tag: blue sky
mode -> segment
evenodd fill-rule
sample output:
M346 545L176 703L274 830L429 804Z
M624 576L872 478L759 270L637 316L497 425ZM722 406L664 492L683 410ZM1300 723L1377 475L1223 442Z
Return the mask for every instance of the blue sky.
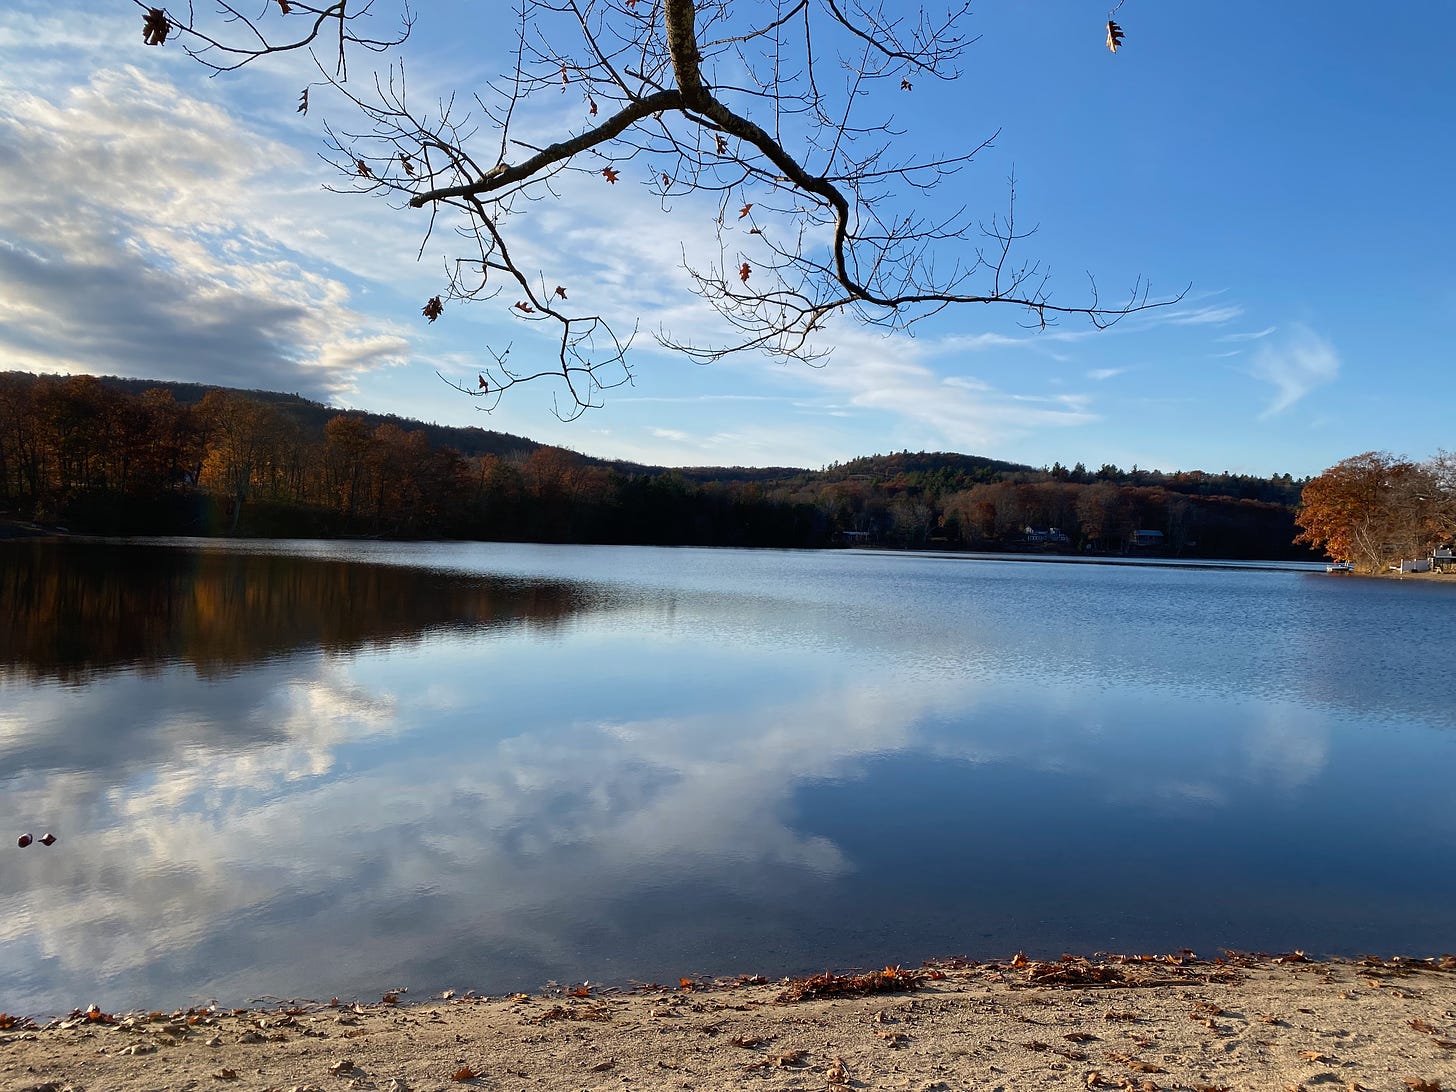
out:
M938 198L986 217L1002 212L1014 170L1019 220L1040 225L1025 253L1051 269L1055 302L1080 303L1089 270L1109 296L1144 276L1157 296L1189 288L1182 302L1099 331L1072 318L1043 333L1024 328L1024 312L978 306L949 311L893 337L840 322L825 333L834 354L823 368L743 356L703 367L655 347L651 330L711 336L719 320L686 291L681 255L712 235L710 210L684 202L667 214L629 169L619 186L571 187L532 215L529 251L544 275L628 326L640 316L633 385L607 392L605 405L568 424L555 419L549 385L520 387L487 416L434 373L471 381L490 346L529 355L540 335L508 312L510 300L451 306L440 323L425 324L419 306L442 288L444 241L421 242L425 215L322 189L338 178L320 158L322 121L348 124L348 113L321 94L307 118L293 112L298 90L316 76L301 55L210 80L179 48L142 46L139 10L127 0L11 0L0 18L0 368L109 373L294 391L340 405L510 431L596 455L676 465L820 465L866 453L947 449L1019 461L1308 474L1369 448L1422 457L1451 446L1456 364L1448 331L1456 321L1456 187L1454 5L1124 3L1116 15L1128 38L1116 57L1101 46L1106 8L1068 0L979 6L959 80L939 87L925 80L890 104L906 150L945 153L1000 135ZM419 91L474 90L506 65L500 3L425 2L404 53Z

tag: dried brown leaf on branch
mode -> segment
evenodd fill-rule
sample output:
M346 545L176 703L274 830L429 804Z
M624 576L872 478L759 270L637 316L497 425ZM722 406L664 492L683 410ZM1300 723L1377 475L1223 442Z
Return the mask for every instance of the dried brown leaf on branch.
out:
M305 87L300 94L299 99L299 103L295 112L306 114L309 108L309 89Z
M362 158L355 159L355 170L357 175L361 177L373 179L374 175L370 167Z
M277 0L282 15L286 15L290 14L292 9L289 0Z
M1107 48L1115 54L1118 50L1125 36L1121 27L1115 22L1109 19L1107 22L1107 35L1106 40Z
M900 85L901 90L906 91L910 91L914 88L912 82L907 78L903 78Z
M443 304L439 296L437 295L430 298L422 309L422 313L432 324L440 317L443 312Z
M489 387L489 383L484 375L480 374L478 377L478 388L482 391L488 391Z
M620 172L611 167L607 167L602 170L602 175L606 178L609 183L614 184L617 182L620 176Z
M748 262L743 262L740 267L738 272L739 280L746 284L751 274L751 268Z
M523 313L535 313L535 309L531 303L527 301L518 301L512 306Z
M414 177L415 173L413 162L409 154L404 152L399 152L399 158L401 165L407 176Z
M144 16L143 31L143 39L145 44L151 46L160 46L164 44L172 29L172 25L163 10L159 8L150 8Z
M742 219L748 216L753 207L753 203L745 203L739 211L739 219Z
M557 285L554 290L553 294L564 301L568 298L566 289L562 285Z

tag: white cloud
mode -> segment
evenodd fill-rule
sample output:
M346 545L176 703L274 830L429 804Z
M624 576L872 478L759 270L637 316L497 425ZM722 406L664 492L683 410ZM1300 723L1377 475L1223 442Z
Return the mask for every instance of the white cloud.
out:
M1220 336L1216 341L1223 342L1237 342L1259 340L1266 338L1276 332L1276 326L1270 326L1260 330L1251 332L1237 333Z
M1131 369L1124 367L1114 367L1110 368L1105 368L1093 369L1087 373L1087 377L1095 381L1104 381L1126 373Z
M1340 369L1340 360L1333 346L1326 340L1304 326L1296 326L1279 345L1262 345L1253 360L1251 375L1275 387L1275 397L1260 416L1265 418L1282 413L1315 389L1336 379Z
M831 366L795 373L806 382L828 390L853 407L889 412L935 434L925 442L963 451L986 451L999 449L1008 440L1041 429L1079 426L1098 420L1081 395L1040 396L1005 390L977 378L962 376L943 377L922 361L940 355L940 342L926 343L902 335L882 336L846 325L842 330L837 324L829 330L836 347Z
M7 194L0 213L0 343L10 365L40 371L109 373L290 390L326 399L350 390L361 373L405 360L408 344L399 333L355 311L349 286L293 245L294 235L270 203L279 185L302 187L304 156L232 120L224 111L137 67L98 69L83 83L38 88L26 85L25 70L12 68L0 83L6 94L0 113L0 182Z
M1215 325L1232 321L1243 314L1243 308L1236 305L1216 306L1207 305L1186 309L1181 309L1165 312L1161 317L1163 321L1177 325Z

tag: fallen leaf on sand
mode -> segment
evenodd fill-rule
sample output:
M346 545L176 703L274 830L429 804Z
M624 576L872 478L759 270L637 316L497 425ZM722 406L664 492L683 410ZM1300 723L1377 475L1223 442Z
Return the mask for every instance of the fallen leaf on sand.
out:
M847 1084L849 1075L844 1061L840 1056L835 1056L832 1061L826 1073L826 1082L832 1085L842 1085Z
M785 1068L804 1066L807 1052L801 1049L778 1054L751 1064L750 1068L768 1067Z
M355 1063L350 1059L343 1059L333 1064L328 1067L330 1072L336 1075L352 1071L355 1067Z
M754 1049L767 1044L770 1040L765 1037L750 1035L741 1035L733 1037L730 1041L733 1045L747 1049Z
M1404 1082L1411 1092L1441 1092L1441 1084L1439 1080L1428 1080L1412 1077L1404 1079Z
M238 1074L236 1070L227 1068L223 1068L212 1074L214 1079L231 1081L238 1079Z
M1300 1051L1300 1057L1307 1062L1330 1065L1335 1063L1335 1059L1328 1055L1314 1051Z
M607 1058L588 1067L589 1071L594 1072L604 1072L614 1067L616 1063L614 1058Z

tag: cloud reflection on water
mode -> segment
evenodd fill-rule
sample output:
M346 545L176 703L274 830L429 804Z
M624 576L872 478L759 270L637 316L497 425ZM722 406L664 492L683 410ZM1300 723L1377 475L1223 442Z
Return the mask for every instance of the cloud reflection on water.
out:
M1198 912L1197 857L1217 856L1231 890L1262 882L1261 837L1280 853L1278 827L1361 775L1375 777L1430 741L1386 741L1372 762L1350 740L1357 713L1299 701L1299 679L1283 697L1192 690L1145 639L1139 671L1124 620L1100 640L1082 629L1075 660L1044 615L1015 633L999 623L994 588L951 589L934 601L893 586L880 597L824 599L800 582L780 596L742 586L556 596L543 629L540 609L476 610L482 624L441 623L453 610L419 610L425 584L406 582L382 600L411 604L417 620L318 648L265 641L267 653L203 675L185 661L93 670L81 686L53 677L7 688L0 754L6 823L58 826L60 846L5 855L0 926L0 1009L25 1010L290 994L367 994L396 986L532 987L549 980L778 969L890 952L897 958L934 954L896 946L1016 935L1105 938L1091 913L1113 916L1159 866L1188 890L1165 895L1175 914ZM329 596L298 592L312 581L333 590L340 575L327 565L294 580L288 608L265 613L310 631L290 610L314 601L340 618ZM1082 919L1039 886L1052 865L1077 878ZM455 577L446 584L479 608L480 584ZM540 603L515 580L505 602ZM1300 847L1323 870L1327 847Z

